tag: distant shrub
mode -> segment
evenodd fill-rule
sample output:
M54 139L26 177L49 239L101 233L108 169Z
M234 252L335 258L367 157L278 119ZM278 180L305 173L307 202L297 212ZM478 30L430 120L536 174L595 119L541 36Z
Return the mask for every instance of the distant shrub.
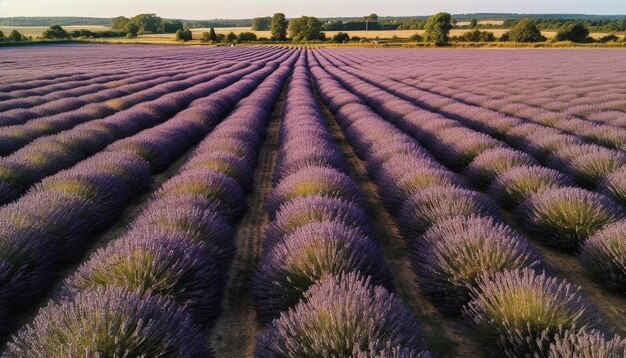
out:
M233 43L237 41L238 39L238 37L233 33L235 32L231 32L226 35L225 36L224 40L219 42Z
M211 41L209 32L203 32L201 37L200 41L204 43L207 43Z
M594 40L589 37L589 31L586 27L582 22L571 22L562 26L562 27L557 33L554 38L554 41L569 41L581 43L584 42L593 42Z
M551 345L548 355L549 358L567 358L571 357L586 358L604 357L609 358L626 357L626 340L616 335L612 337L608 336L597 330L580 330L578 331L567 331L557 336Z
M70 38L70 36L61 26L57 25L53 25L48 29L43 32L42 37L45 39L66 39Z
M614 34L610 34L608 35L602 36L598 41L602 43L612 42L616 42L619 41L619 37Z
M185 356L212 356L212 352L207 345L204 332L198 326L194 325L186 311L172 301L154 297L143 299L140 295L116 288L104 290L99 289L78 294L74 300L50 305L41 310L32 323L22 328L12 341L8 343L8 355L27 357L45 356L50 357L105 356L158 356L162 355Z
M240 43L244 43L257 41L257 36L255 33L251 32L242 32L238 35L237 42Z
M595 311L579 293L579 288L556 278L536 273L532 270L525 269L520 271L509 271L497 273L491 278L481 278L478 286L471 289L473 299L465 309L464 315L479 341L486 351L493 353L496 349L502 356L521 357L546 352L555 340L555 335L564 331L585 328L603 327Z
M489 218L471 217L467 216L444 220L433 226L424 234L412 240L411 250L414 261L413 266L420 279L420 286L427 297L445 313L457 314L470 299L470 289L476 286L479 278L507 270L527 268L541 269L540 257L533 250L526 241L506 226L495 222Z
M350 37L347 33L341 32L339 32L332 37L332 42L337 43L343 43L350 42L351 38Z
M472 30L474 31L469 31L457 37L457 40L463 42L494 42L496 39L493 32L484 31L476 30Z
M423 42L423 36L417 33L413 34L414 35L409 36L408 40L412 42Z
M27 39L25 36L16 30L12 30L7 39L8 39L9 42L17 42L26 41Z
M494 180L489 189L489 192L496 200L500 205L506 208L514 208L540 190L547 188L575 186L574 182L566 176L555 170L538 166L520 166L522 167L513 168L501 174Z
M591 272L604 285L623 294L626 293L626 221L620 221L607 226L590 237L582 246L580 256L585 268Z
M574 250L589 237L606 225L616 221L622 216L622 210L620 206L603 195L577 188L555 188L543 190L534 194L518 208L519 217L525 229L534 234L546 244L565 250Z
M343 357L354 356L427 357L426 353L419 354L423 348L423 334L412 312L401 300L380 286L371 286L369 280L359 278L355 273L338 277L328 276L305 293L305 300L273 322L257 340L255 357L273 357L277 356L292 357L300 356L321 357L339 356Z
M177 30L175 34L176 40L185 42L193 40L192 39L192 32L189 30L179 30L181 29Z
M392 279L379 248L373 243L370 237L364 236L362 232L337 223L323 222L315 222L298 228L294 233L275 242L261 261L253 279L253 297L260 319L266 321L276 318L279 314L298 303L310 286L327 275L339 275L351 272L357 272L372 279L374 284L392 287Z

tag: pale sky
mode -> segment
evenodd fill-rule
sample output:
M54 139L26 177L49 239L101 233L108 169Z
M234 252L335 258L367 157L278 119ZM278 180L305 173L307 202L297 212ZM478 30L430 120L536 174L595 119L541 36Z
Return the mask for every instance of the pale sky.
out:
M574 13L597 14L626 14L626 0L601 0L591 1L561 0L441 0L428 2L417 0L312 0L306 1L288 0L68 0L0 0L0 17L19 16L77 16L114 17L120 15L130 16L140 13L153 13L166 18L201 19L229 18L248 18L271 15L276 12L283 12L288 17L297 17L303 15L322 17L358 16L376 13L380 16L398 16L427 15L442 11L453 13L503 12L528 13Z

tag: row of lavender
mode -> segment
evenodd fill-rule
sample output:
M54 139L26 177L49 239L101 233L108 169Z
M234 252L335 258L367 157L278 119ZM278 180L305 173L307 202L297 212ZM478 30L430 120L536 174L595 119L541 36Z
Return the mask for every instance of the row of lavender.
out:
M274 189L268 201L268 214L272 222L264 243L264 252L253 280L253 299L259 319L265 323L271 322L264 333L257 339L256 357L328 356L393 356L412 357L425 356L421 332L412 312L400 299L390 292L393 288L393 280L384 260L382 252L375 242L370 220L365 212L367 201L356 183L349 175L347 163L329 131L313 93L306 65L306 56L302 55L297 63L288 89L279 136L279 149Z
M517 215L522 225L543 243L567 251L578 250L585 267L608 287L622 294L626 293L626 222L620 220L624 215L624 209L607 197L611 197L622 205L626 204L626 184L624 180L626 157L620 150L605 148L597 144L585 143L577 136L561 133L556 129L497 114L490 110L459 103L454 108L444 106L447 117L426 111L400 98L411 99L411 89L377 76L369 76L368 82L377 82L377 86L365 84L360 78L343 73L345 81L360 83L360 93L385 116L428 145L441 160L451 161L456 170L463 169L479 189L487 189L506 209L517 208ZM502 138L521 151L516 151L489 135ZM437 102L428 102L422 97L414 101L420 104L429 103L429 108L433 108ZM573 180L579 186L591 190L576 189ZM399 93L399 98L386 92ZM477 133L466 126L485 133ZM553 169L544 168L540 162ZM560 171L565 177L553 170Z
M463 179L435 161L431 155L411 138L385 120L394 116L378 116L365 102L378 95L384 98L373 107L382 111L397 108L400 103L371 90L366 84L343 78L340 82L332 76L341 77L341 73L324 58L318 56L319 62L312 60L310 66L321 94L344 128L347 136L368 164L368 171L377 183L391 210L395 213L412 253L414 269L425 294L445 313L461 313L486 349L508 356L569 356L587 349L619 354L625 349L626 341L605 335L610 331L593 306L570 284L555 277L553 271L525 239L508 226L500 216L495 203L473 190ZM458 168L463 153L449 149L444 152L450 156L440 158L445 165ZM365 100L347 90L343 85L362 96ZM432 122L421 120L426 127ZM391 106L382 106L383 101ZM566 180L557 176L556 180Z
M211 91L207 91L210 95L193 101L190 106L164 123L108 146L105 150L69 169L48 177L17 201L0 209L2 222L0 236L2 271L0 292L1 312L4 329L10 329L7 318L38 301L54 282L55 274L81 255L87 247L93 244L92 238L113 221L130 200L149 188L152 181L151 175L164 169L172 163L185 151L200 140L242 98L248 94L267 76L275 70L271 64L255 72L233 75Z
M5 204L17 198L30 187L45 177L76 164L101 150L108 145L153 126L162 123L197 99L208 95L233 83L243 76L252 73L264 65L260 62L252 65L236 65L194 76L191 81L183 81L182 88L174 92L166 92L162 89L147 90L161 97L141 103L101 119L95 119L56 134L40 138L23 147L9 156L0 159L0 204ZM269 61L284 55L284 51L276 51L263 60ZM136 100L144 100L145 94L140 93ZM127 145L122 142L119 146Z
M125 234L97 251L66 280L52 302L39 312L33 323L23 328L8 346L7 356L67 356L99 354L110 356L211 356L204 331L220 312L221 297L234 249L234 226L246 207L245 193L250 187L258 153L272 108L291 69L295 56L289 52L265 68L240 80L237 84L194 103L190 109L205 111L212 117L217 107L226 109L242 98L234 110L197 148L178 174L163 184ZM190 145L210 129L209 122L206 129L200 128L198 119L186 113L179 121L171 121L170 131L161 131L158 144L160 149L172 137L185 140ZM161 155L174 148L170 147L157 154ZM185 148L179 142L177 148Z

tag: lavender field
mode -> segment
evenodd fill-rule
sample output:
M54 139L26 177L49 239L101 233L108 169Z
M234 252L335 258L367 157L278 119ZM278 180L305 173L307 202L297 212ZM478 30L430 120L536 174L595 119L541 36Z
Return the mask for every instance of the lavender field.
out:
M478 50L322 49L284 47L191 47L92 45L54 45L0 50L0 348L4 357L626 357L626 56L622 50Z

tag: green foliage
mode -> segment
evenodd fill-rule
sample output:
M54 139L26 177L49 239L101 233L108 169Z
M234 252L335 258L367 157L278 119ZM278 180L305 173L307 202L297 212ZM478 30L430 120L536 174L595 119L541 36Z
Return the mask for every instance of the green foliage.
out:
M378 15L374 13L373 13L366 17L366 20L371 23L374 22L378 22Z
M184 42L192 40L192 32L189 30L178 30L176 33L176 38L178 41L182 41Z
M313 41L318 40L325 40L325 35L321 31L321 22L317 18L313 17L306 16L302 16L302 17L292 20L289 25L289 34L293 42Z
M271 22L271 39L275 41L285 41L286 39L288 26L288 22L285 17L284 13L277 13L272 16Z
M213 27L211 27L209 33L209 37L210 41L218 42L218 36L217 36L215 31Z
M434 42L438 46L444 46L448 44L449 40L449 32L452 27L451 22L451 16L449 13L441 12L428 18L425 27L426 32L424 37L427 42Z
M237 38L238 43L243 43L257 41L257 35L251 32L243 32L239 34L238 39Z
M522 19L515 24L509 31L509 40L515 42L520 42L524 43L533 42L541 42L546 41L546 38L542 35L540 31L537 27L534 20L528 19Z
M125 31L127 26L131 21L132 20L123 16L119 16L112 19L112 27L111 25L112 30L121 31Z
M469 31L457 37L457 40L463 42L495 42L496 40L495 35L491 32L486 31L472 30L474 31Z
M224 41L228 43L233 43L237 41L238 39L238 37L233 33L235 32L229 32L225 37Z
M129 38L133 38L137 37L138 33L140 29L138 25L137 24L133 22L128 22L125 28L125 29L127 33L127 37Z
M258 17L252 19L252 23L251 28L252 31L265 31L270 30L270 26L272 19L271 17Z
M471 20L470 23L469 27L474 29L475 28L478 26L478 20L474 18L474 19Z
M140 14L135 16L131 19L134 23L138 25L141 30L146 33L158 33L162 28L162 19L154 14Z
M3 31L0 31L0 42L3 42L5 39L5 35Z
M53 25L48 29L44 31L42 37L45 39L66 39L70 38L70 36L61 26L57 25Z
M341 32L339 32L333 36L332 41L335 43L345 43L350 41L350 37L347 33Z
M414 42L423 42L423 36L417 33L416 33L412 35L408 38L409 41Z
M612 42L617 42L619 39L619 37L614 34L610 34L604 36L599 39L599 42L603 43Z
M11 42L19 42L27 39L20 33L16 30L14 30L9 34L8 39Z
M588 37L589 31L582 22L570 22L562 27L557 33L554 39L556 41L570 41L580 43L585 42L589 42L594 41Z
M162 32L167 33L174 33L179 30L184 30L184 26L182 21L178 20L172 20L168 21L163 21L161 25L162 31Z

